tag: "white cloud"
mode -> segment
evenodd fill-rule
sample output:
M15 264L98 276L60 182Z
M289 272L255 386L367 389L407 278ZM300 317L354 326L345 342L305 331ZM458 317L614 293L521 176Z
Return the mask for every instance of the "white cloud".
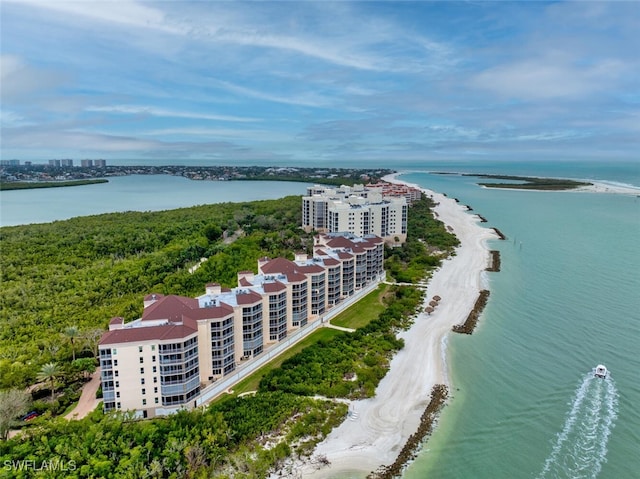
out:
M27 95L31 95L36 92L52 90L63 83L65 79L65 75L52 71L34 68L26 63L19 56L5 54L0 56L0 92L3 104L10 103L16 100L24 99Z
M104 23L117 24L128 27L145 28L150 28L172 33L182 33L178 29L168 23L163 12L155 8L150 7L148 3L143 3L126 0L108 1L77 0L73 1L55 0L2 0L8 3L15 3L57 12L65 16L77 16Z
M24 126L32 124L22 116L12 111L11 111L4 108L0 110L0 126L4 128L8 128L15 127Z
M292 141L291 135L287 133L270 130L257 130L237 129L192 127L194 128L169 128L144 131L143 135L148 136L166 137L169 136L188 136L214 138L229 138L244 141L262 141L266 142L287 141Z
M214 83L229 91L239 95L272 102L294 105L317 107L326 107L331 105L335 100L315 93L297 94L291 94L286 96L282 96L236 85L226 81L219 80Z
M534 100L560 98L576 98L600 92L605 94L608 87L620 77L624 70L624 66L621 62L614 60L603 60L592 65L580 66L552 57L523 60L490 68L472 77L470 81L471 86L490 91L500 96L528 100Z
M185 118L204 120L224 121L235 122L255 122L260 120L256 118L213 114L194 112L177 111L149 106L127 105L116 105L114 106L91 106L86 108L87 111L112 113L119 114L142 115L146 115L162 117Z

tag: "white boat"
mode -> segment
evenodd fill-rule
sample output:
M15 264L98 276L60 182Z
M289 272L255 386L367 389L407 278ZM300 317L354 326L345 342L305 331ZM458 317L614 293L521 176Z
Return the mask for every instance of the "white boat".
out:
M594 371L594 376L600 378L606 378L608 372L607 368L603 365L599 364L601 365L597 365Z

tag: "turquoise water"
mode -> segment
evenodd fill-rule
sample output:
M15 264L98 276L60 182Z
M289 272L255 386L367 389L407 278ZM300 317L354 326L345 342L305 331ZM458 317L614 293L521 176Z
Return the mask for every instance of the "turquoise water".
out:
M440 417L438 427L415 462L407 469L404 478L472 479L519 478L640 478L640 358L640 197L606 194L493 190L476 187L473 178L409 173L400 178L455 197L489 220L487 225L497 227L509 238L505 241L492 241L489 247L501 250L502 272L489 274L491 297L473 336L451 335L449 341L449 365L453 396ZM617 170L607 178L605 164L596 178L640 186L635 165L621 176ZM601 362L612 372L608 381L593 380L590 370ZM542 171L537 175L585 178L581 173L556 175ZM515 174L507 166L500 173Z

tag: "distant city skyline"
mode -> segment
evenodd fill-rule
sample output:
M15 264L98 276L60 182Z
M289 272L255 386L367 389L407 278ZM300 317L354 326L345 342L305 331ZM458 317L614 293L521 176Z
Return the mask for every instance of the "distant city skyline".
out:
M640 8L638 2L252 2L90 1L1 0L1 100L0 159L44 162L52 158L103 158L115 165L118 160L139 158L161 164L173 159L221 164L271 163L300 165L406 161L448 161L613 160L640 161Z

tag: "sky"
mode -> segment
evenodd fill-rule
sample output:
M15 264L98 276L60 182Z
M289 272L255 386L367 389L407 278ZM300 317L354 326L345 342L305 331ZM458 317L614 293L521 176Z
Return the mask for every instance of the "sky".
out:
M331 164L339 167L341 163L499 160L503 161L608 160L640 161L640 2L608 2L362 1L122 1L0 0L0 28L1 158L38 161L55 158L143 159L166 164L171 159L209 161L213 164Z

